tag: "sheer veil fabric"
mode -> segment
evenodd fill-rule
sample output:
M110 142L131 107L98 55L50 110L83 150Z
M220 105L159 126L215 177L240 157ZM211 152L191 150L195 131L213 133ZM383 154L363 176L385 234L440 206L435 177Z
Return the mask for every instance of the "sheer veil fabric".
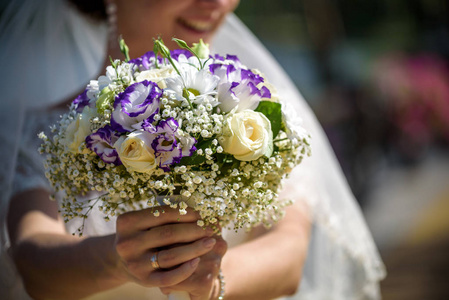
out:
M9 256L5 222L8 202L13 193L35 187L47 187L40 159L35 147L39 144L35 131L41 126L48 127L52 121L48 111L50 107L79 91L102 71L107 39L107 29L105 25L92 22L78 12L63 0L16 0L8 1L0 0L0 62L2 93L2 100L0 136L0 185L1 189L0 216L1 225L0 294L6 295L6 299L28 299ZM290 191L294 191L293 197L307 202L312 211L313 225L311 241L301 283L296 295L288 299L299 300L306 299L321 300L380 299L378 283L385 275L384 267L360 211L321 128L307 104L283 70L263 46L235 15L230 15L213 42L213 51L222 54L236 54L247 67L260 69L276 87L283 101L300 115L305 126L312 134L312 156L295 169L285 184ZM113 291L118 298L110 297L110 293L95 296L91 299L123 299L120 295L129 295L130 291L136 293L134 299L165 299L155 291L148 291L131 284ZM91 235L106 234L114 231L113 222L105 223L100 216L93 215L86 233ZM244 235L227 233L227 239L232 246L244 240ZM16 169L25 170L24 174L17 174ZM74 228L75 224L68 225Z
M380 299L378 283L385 275L385 270L357 203L349 187L323 131L310 108L284 71L260 42L235 15L231 15L217 36L213 44L218 53L235 53L248 67L259 69L277 89L282 100L302 117L303 124L312 135L312 155L293 171L290 177L285 183L285 187L295 191L295 198L305 200L312 209L313 231L303 277L299 291L292 299Z

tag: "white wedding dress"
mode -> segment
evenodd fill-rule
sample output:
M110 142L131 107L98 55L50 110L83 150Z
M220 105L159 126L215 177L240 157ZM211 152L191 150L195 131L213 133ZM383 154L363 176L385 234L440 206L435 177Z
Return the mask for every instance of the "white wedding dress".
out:
M62 112L49 109L60 101L81 90L89 80L98 76L104 60L107 32L106 26L93 23L62 0L15 0L7 2L2 0L0 6L0 60L2 99L0 113L0 151L1 156L0 175L1 200L0 205L1 236L0 253L0 294L2 299L29 299L24 290L17 272L9 256L5 221L9 198L15 193L38 187L50 188L43 174L42 160L36 149L40 142L37 137L37 133L48 128ZM286 183L295 191L294 198L306 199L312 210L313 226L308 255L297 294L288 299L339 300L364 299L380 299L378 282L384 277L384 267L355 200L349 189L323 132L310 109L285 73L261 44L235 16L230 15L213 42L213 51L222 54L236 54L247 67L260 69L276 87L283 100L302 117L306 128L311 132L313 141L312 147L313 155L295 169ZM95 295L87 299L167 299L156 289L144 288L135 284L127 284L113 290ZM115 232L115 222L104 222L100 212L94 210L85 227L86 235L103 235ZM230 246L245 242L246 234L230 232L223 233ZM75 220L66 224L69 232L78 227Z

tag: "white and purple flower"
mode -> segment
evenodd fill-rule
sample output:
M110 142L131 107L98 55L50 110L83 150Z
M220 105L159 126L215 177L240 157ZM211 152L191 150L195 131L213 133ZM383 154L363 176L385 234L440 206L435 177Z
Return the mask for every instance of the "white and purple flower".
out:
M139 66L140 71L146 70L155 69L156 65L155 64L156 59L153 51L149 51L140 57L131 60L128 62L136 65ZM193 55L189 51L182 49L178 49L170 51L171 55L171 58L177 61L180 59L189 58ZM162 64L164 60L160 57L158 57L158 64Z
M122 163L115 148L113 146L120 137L117 132L113 131L108 125L99 129L94 133L86 137L85 144L86 142L86 147L94 152L106 163L111 163L115 165L121 165Z
M153 118L159 111L160 99L162 91L155 82L145 80L144 81L132 84L122 93L117 96L114 105L114 110L112 114L111 121L112 129L121 132L128 132L140 129L143 121L149 119L151 123Z
M90 101L89 97L87 95L88 90L86 89L85 88L84 92L79 95L73 100L72 104L76 106L75 107L76 112L80 113L83 111L84 107L89 105L89 101Z
M184 136L178 131L179 125L177 121L173 118L167 118L169 119L161 121L157 126L149 126L144 129L155 135L151 145L153 149L158 162L161 169L165 171L169 171L171 165L181 162L182 157L191 156L196 150L195 143L196 145L196 140L192 137L188 136Z
M264 82L263 77L249 70L241 68L237 69L234 65L230 64L214 63L209 66L209 69L212 74L217 75L220 79L217 90L217 98L220 103L219 108L225 112L229 112L237 107L236 111L239 112L248 109L254 110L259 104L262 98L270 98L271 96L269 91L266 87L258 88L257 86Z

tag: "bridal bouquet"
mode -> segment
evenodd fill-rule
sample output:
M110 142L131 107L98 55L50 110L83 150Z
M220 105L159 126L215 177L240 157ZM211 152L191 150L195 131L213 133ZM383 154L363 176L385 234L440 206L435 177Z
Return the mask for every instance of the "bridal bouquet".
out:
M277 195L283 178L310 153L310 136L298 123L298 117L293 115L278 98L274 89L259 71L246 68L236 56L209 55L208 48L202 41L191 48L184 41L174 39L181 48L170 52L160 39L155 41L154 51L129 61L126 45L121 41L122 51L126 57L125 61L113 60L106 70L106 74L90 82L84 92L73 101L68 112L51 128L54 135L50 138L43 133L39 135L43 141L40 151L46 155L46 175L56 192L63 191L61 210L66 222L75 217L86 218L94 205L98 205L108 221L110 216L130 210L153 207L155 216L163 212L159 207L164 204L179 209L179 214L186 214L186 207L193 207L201 216L200 226L214 226L218 221L222 227L249 228L261 223L268 226L283 215L283 208L290 202L278 200ZM95 196L88 201L89 196L93 191ZM78 229L81 235L84 225Z

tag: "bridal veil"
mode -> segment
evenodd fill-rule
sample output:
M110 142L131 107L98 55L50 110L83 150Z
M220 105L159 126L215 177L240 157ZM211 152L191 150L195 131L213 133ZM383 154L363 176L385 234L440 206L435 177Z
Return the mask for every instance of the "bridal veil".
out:
M26 111L49 107L81 90L89 80L98 75L103 64L106 46L107 30L105 25L92 22L62 0L0 0L0 60L2 100L0 136L0 186L1 190L0 215L1 227L0 294L5 295L13 292L22 293L18 278L7 252L8 242L5 226L7 208L12 190L12 181L17 159L19 142L22 138ZM282 99L303 118L303 124L312 133L312 156L295 169L286 183L294 189L296 196L306 200L312 211L313 225L308 255L298 293L289 299L337 300L364 299L380 299L379 282L385 275L384 268L360 210L349 188L324 134L312 111L283 70L258 40L235 15L230 15L214 39L213 50L221 54L236 54L247 67L259 69L277 89ZM29 149L31 157L37 156L37 150ZM17 296L9 299L23 299Z

